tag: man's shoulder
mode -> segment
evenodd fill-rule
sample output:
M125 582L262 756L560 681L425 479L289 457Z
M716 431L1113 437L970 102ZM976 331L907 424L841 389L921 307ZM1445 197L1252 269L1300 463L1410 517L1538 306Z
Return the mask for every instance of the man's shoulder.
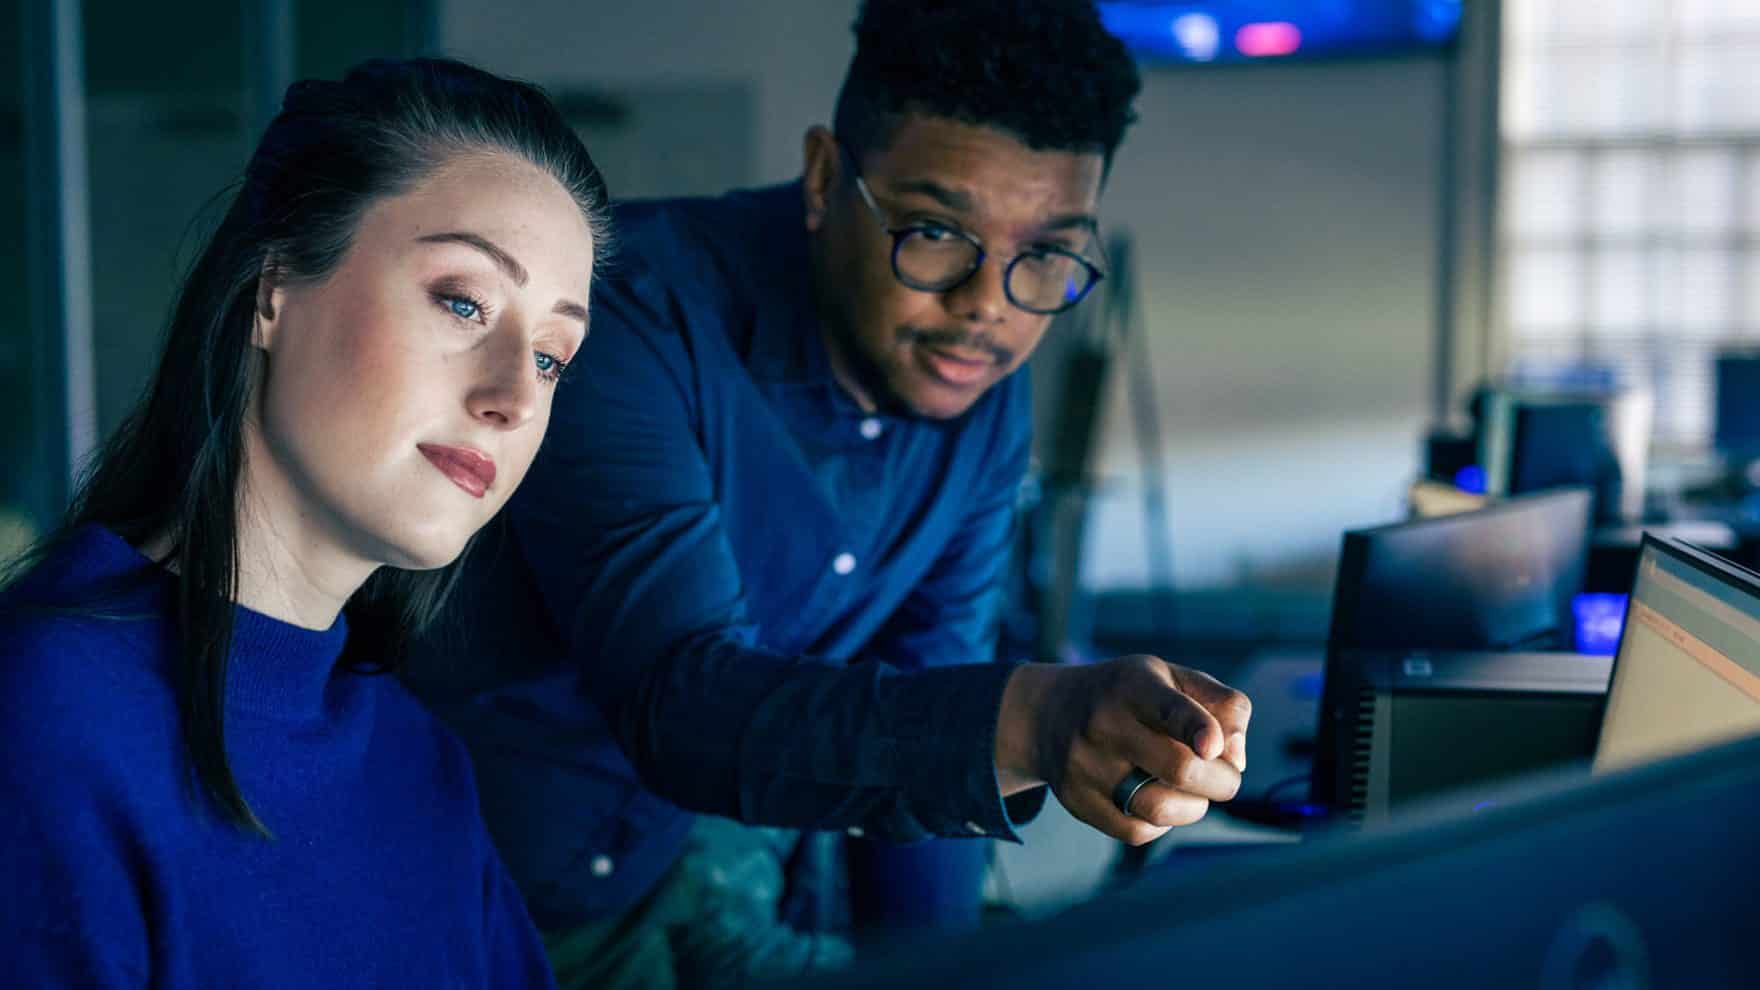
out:
M731 191L718 196L636 200L618 204L614 210L612 255L606 267L607 281L629 283L653 276L675 291L700 286L705 281L738 282L765 256L759 249L766 238L796 233L789 221L801 213L798 182L780 185Z
M799 225L799 184L734 191L721 196L637 201L618 206L613 225L613 249L594 291L594 325L584 352L589 376L603 373L593 363L614 368L614 373L639 378L647 367L683 381L696 376L686 368L707 364L721 370L739 364L756 312L794 298L777 287L804 279L804 229Z

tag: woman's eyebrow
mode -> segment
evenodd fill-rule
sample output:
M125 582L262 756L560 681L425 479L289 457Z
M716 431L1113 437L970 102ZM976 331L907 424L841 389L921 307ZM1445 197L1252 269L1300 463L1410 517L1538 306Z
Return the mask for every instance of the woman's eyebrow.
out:
M571 300L564 299L558 302L553 308L553 312L560 315L577 319L585 325L590 323L587 308Z
M524 288L529 278L526 268L508 253L485 237L468 231L452 231L425 235L416 239L420 243L457 243L472 247L486 255L518 286Z
M459 243L473 248L488 256L518 287L525 287L529 279L528 271L511 255L486 237L467 231L451 231L425 235L416 239L420 243ZM580 320L584 325L589 322L588 312L585 306L571 300L563 299L552 308L555 313Z

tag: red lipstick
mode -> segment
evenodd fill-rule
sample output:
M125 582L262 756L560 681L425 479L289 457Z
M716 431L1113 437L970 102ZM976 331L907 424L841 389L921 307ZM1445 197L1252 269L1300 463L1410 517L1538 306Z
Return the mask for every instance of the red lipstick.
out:
M472 448L432 444L418 444L418 448L431 463L459 487L475 498L482 499L497 475L493 458Z

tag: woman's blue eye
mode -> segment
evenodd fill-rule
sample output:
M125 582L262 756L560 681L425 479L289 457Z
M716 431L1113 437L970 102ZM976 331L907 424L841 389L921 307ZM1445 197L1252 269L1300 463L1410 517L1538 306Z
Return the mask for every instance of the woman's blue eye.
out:
M551 382L557 381L567 366L563 361L552 355L542 352L535 352L535 362L541 379Z
M463 319L474 320L480 315L481 309L477 303L461 297L449 297L444 301L450 312Z

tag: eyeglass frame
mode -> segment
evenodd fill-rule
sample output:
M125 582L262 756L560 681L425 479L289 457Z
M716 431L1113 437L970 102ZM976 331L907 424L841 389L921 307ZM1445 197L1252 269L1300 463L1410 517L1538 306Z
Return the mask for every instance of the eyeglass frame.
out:
M963 285L981 270L989 254L982 241L960 227L924 222L892 226L868 186L853 153L839 140L838 148L849 162L853 179L861 197L885 233L894 240L889 259L895 280L916 291L939 293L949 292ZM1010 259L1003 272L1003 293L1012 306L1031 314L1045 316L1061 314L1080 304L1106 276L1105 270L1075 251L1053 245L1043 245L1030 251L1022 251ZM1090 275L1088 282L1076 297L1053 309L1038 309L1022 304L1015 296L1010 286L1014 266L1030 255L1048 253L1067 256L1081 265ZM943 286L917 282L906 277L899 264L899 256L907 237L933 225L969 243L977 253L968 270ZM1093 238L1105 262L1104 244L1095 231Z

